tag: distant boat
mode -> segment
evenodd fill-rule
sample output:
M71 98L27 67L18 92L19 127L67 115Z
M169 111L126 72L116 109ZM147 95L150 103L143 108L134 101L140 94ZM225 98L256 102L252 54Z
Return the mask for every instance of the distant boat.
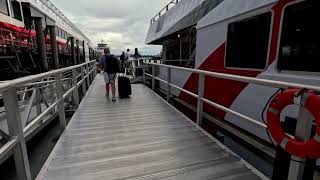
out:
M104 49L108 47L108 44L103 41L105 40L102 40L101 43L97 44L97 47L95 48L96 54L95 56L97 56L94 58L99 59L100 56L103 55L104 51Z

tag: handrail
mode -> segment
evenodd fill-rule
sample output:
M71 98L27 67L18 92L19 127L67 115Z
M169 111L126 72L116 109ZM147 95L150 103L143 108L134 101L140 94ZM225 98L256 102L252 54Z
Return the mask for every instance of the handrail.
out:
M3 83L0 84L0 92L2 92L8 88L11 87L15 87L20 86L23 84L30 83L34 81L40 80L44 78L52 76L69 71L73 69L75 69L94 62L96 61L94 60L87 62L77 65L64 68L47 72L45 73L34 75L28 76L13 80L7 81Z
M87 91L86 87L91 85L96 74L96 61L94 60L85 63L36 75L29 76L4 82L0 84L0 94L2 94L8 127L10 133L8 142L4 146L0 148L0 159L7 157L8 153L12 152L14 156L18 179L24 179L31 180L30 166L29 164L26 145L26 136L42 126L45 126L48 118L48 114L52 113L59 116L59 121L61 132L66 128L65 105L65 101L72 93L73 105L78 106L80 99L78 90L81 85L82 87L82 94L85 95ZM19 102L18 98L21 93L20 89L27 86L37 86L32 88L33 92L25 112L24 125L22 121ZM50 104L45 100L43 95L44 91L40 91L40 89L49 87ZM29 122L29 116L35 102L36 104L37 116ZM70 79L72 80L71 85L66 90L64 87L64 81ZM70 71L72 72L71 78L63 78L63 74ZM42 104L45 104L47 108L43 112L41 109ZM17 147L17 152L12 150ZM81 72L77 71L81 67ZM82 79L78 81L78 77ZM44 79L46 81L38 81ZM54 76L53 80L50 78ZM27 89L23 91L29 91Z
M292 88L307 89L315 91L320 92L320 87L311 85L302 84L296 83L292 83L266 79L249 77L237 75L235 75L223 73L214 72L202 70L188 68L173 66L161 64L151 63L145 62L145 64L154 65L179 70L186 71L198 74L202 74L213 77L218 78L242 82L251 83L264 86L267 86L279 88Z
M0 159L1 159L11 150L15 147L18 142L18 138L16 137L14 137L2 147L0 149Z
M197 108L197 122L200 126L202 123L203 103L208 104L220 110L231 114L245 120L258 126L262 128L267 129L267 125L254 119L250 117L235 111L205 98L204 97L205 76L208 76L223 79L232 80L240 82L250 83L259 85L286 89L291 88L306 89L315 91L320 93L320 87L316 86L296 83L292 83L266 79L249 77L229 74L213 72L209 71L180 67L161 64L151 63L144 61L145 66L143 66L143 78L144 84L146 80L145 76L149 76L152 80L151 85L153 90L155 90L155 80L158 80L168 85L167 96L167 101L171 100L170 99L171 93L171 87L175 88L193 97L198 99ZM171 83L171 71L172 69L194 73L199 74L198 91L198 95L194 93L182 88L175 85ZM155 66L167 68L168 72L167 81L155 76ZM152 68L152 74L145 73L145 69L149 64ZM300 114L299 119L301 115Z
M181 0L171 0L168 4L157 13L150 21L151 24L157 20L157 16L158 17L160 18L163 14L160 14L164 11L165 11L164 15L167 11L168 12L170 8L171 3L172 4L174 4L174 5L178 4Z
M229 113L235 115L256 125L266 129L267 127L266 125L255 120L249 117L232 110L217 103L216 103L204 98L201 98L202 101L218 109ZM193 93L187 90L173 84L169 83L168 82L157 77L153 77L153 75L146 73L144 73L148 76L155 79L160 81L183 92L195 98L199 98L199 95Z
M294 135L287 134L287 138L303 140L307 140L310 139L311 132L313 121L309 116L304 106L307 96L303 90L311 90L320 93L320 87L312 85L297 83L293 83L259 78L228 74L208 71L195 69L186 68L154 63L149 63L145 61L144 64L148 65L143 67L143 79L144 85L146 82L146 76L151 76L151 87L154 92L156 90L155 85L156 84L155 80L159 80L167 85L167 101L169 102L171 98L171 87L178 89L187 94L197 99L197 115L196 117L197 123L200 127L202 125L202 121L205 114L203 110L203 105L206 104L213 106L217 109L230 114L241 119L245 120L250 123L260 128L264 128L268 134L270 143L274 145L279 145L285 149L286 143L282 143L278 144L272 137L272 134L270 135L269 127L266 122L261 122L257 119L254 119L241 113L205 98L204 96L205 84L205 77L208 76L216 78L248 83L277 88L284 89L296 88L301 89L301 94L296 97L298 100L294 103L299 106L297 121ZM198 86L198 90L197 94L172 84L171 81L171 73L172 69L180 71L185 71L199 75ZM156 67L163 67L167 69L167 81L160 78L156 77ZM293 177L298 176L296 168L289 171L289 175ZM150 65L152 69L152 75L147 73L145 68ZM306 158L299 158L299 162L305 162ZM297 162L292 162L289 164L296 166ZM259 145L253 145L261 150ZM217 123L209 119L212 123L218 124ZM301 163L298 163L298 168L300 168ZM264 110L262 115L263 117L265 112ZM247 141L249 144L253 144L251 143Z

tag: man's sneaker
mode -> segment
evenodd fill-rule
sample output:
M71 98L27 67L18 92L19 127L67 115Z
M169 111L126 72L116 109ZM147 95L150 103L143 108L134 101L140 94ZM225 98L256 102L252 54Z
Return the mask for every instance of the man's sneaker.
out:
M115 102L116 100L116 98L114 97L112 97L112 101Z

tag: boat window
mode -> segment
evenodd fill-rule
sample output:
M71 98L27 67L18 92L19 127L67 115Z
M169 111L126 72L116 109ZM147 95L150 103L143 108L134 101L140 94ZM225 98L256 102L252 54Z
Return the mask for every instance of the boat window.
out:
M318 10L319 6L314 3L317 1L306 1L295 4L289 6L285 9L284 13L282 29L278 59L278 64L277 66L279 70L299 71L312 72L320 72L320 28L318 24L319 20L318 21L319 14Z
M62 38L65 39L65 32L66 31L62 30Z
M22 21L22 16L20 2L19 2L15 0L11 0L11 8L13 15L14 18L20 21Z
M7 0L0 0L0 13L2 13L9 16L9 11L8 7Z
M55 31L57 37L58 35L58 28L59 27L55 26Z
M58 35L61 39L62 36L60 35L62 35L61 31L62 31L60 27L58 30Z
M267 59L270 31L271 17L272 15L270 11L266 13L249 18L229 24L228 29L227 45L225 67L235 68L258 69L264 69L266 65Z

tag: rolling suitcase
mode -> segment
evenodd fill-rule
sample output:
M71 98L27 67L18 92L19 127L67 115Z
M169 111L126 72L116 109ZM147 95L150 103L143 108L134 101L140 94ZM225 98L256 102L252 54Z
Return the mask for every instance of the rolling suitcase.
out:
M121 99L125 98L129 98L132 93L131 89L131 85L130 80L128 77L123 76L119 76L118 79L118 90L119 96Z

